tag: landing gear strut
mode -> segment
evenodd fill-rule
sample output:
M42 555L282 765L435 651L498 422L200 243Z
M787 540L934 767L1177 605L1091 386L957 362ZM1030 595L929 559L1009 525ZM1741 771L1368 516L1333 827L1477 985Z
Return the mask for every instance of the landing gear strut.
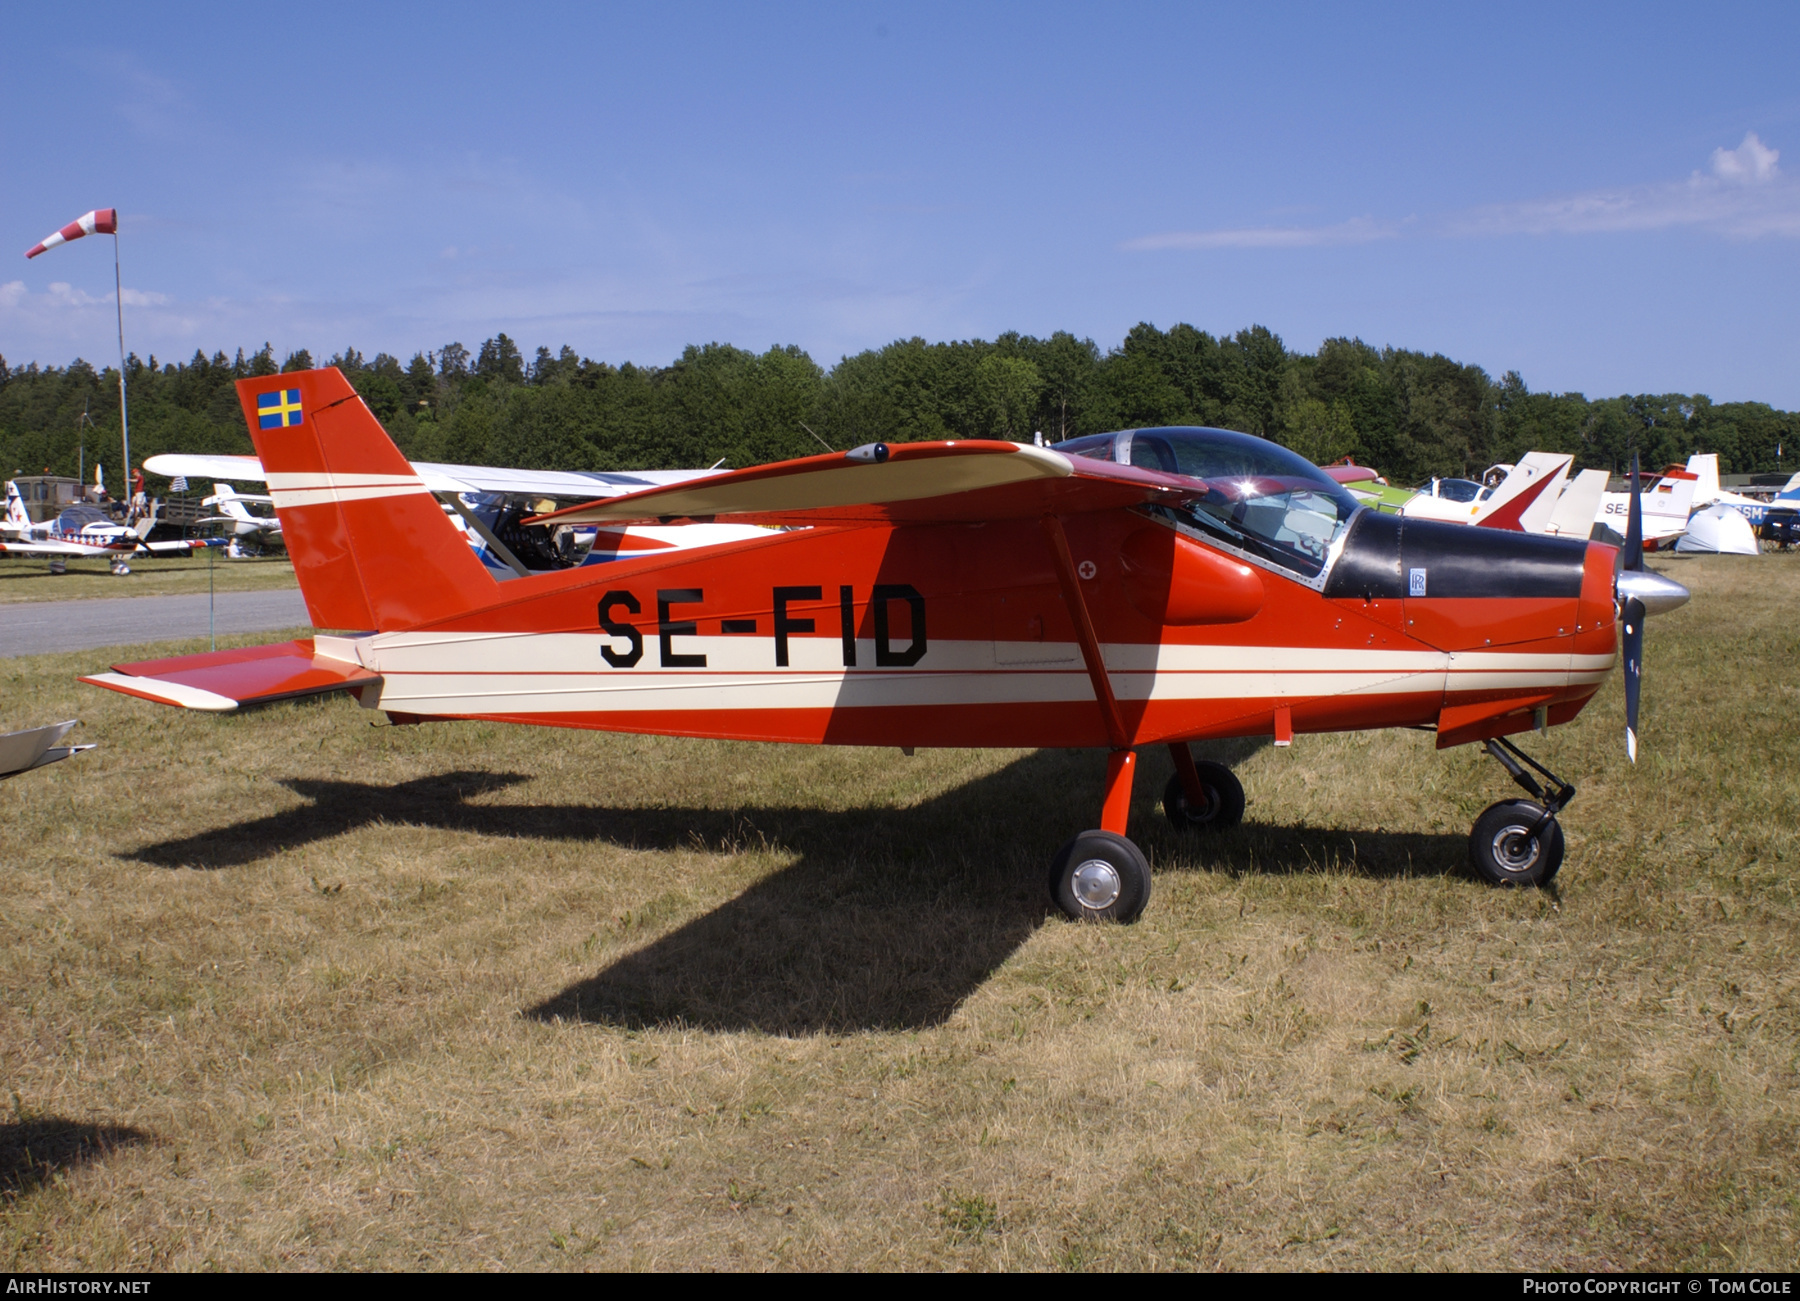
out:
M1575 787L1549 771L1503 737L1487 740L1485 748L1534 799L1501 801L1487 808L1474 823L1469 846L1471 863L1476 873L1489 883L1502 886L1543 886L1553 879L1561 865L1564 853L1564 837L1556 816L1575 797ZM1544 778L1554 789L1548 793L1531 769Z

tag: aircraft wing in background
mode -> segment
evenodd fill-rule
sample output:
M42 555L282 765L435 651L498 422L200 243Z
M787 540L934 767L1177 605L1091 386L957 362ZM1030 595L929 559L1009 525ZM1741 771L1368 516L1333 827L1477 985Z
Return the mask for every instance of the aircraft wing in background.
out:
M723 472L712 470L605 472L547 471L418 462L413 467L431 493L498 493L516 496L578 498L583 501L678 484ZM236 455L167 453L150 457L143 463L146 469L159 475L241 482L268 482L258 457Z
M22 557L78 558L129 556L139 548L135 541L123 541L115 544L83 543L49 540L0 542L0 555Z

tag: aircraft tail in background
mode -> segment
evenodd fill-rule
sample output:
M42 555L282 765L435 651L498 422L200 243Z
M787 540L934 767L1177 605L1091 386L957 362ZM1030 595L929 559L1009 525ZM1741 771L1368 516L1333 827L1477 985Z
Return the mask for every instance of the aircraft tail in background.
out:
M4 529L15 534L31 529L32 524L17 486L12 480L8 480L5 485L6 495L6 509L4 519Z
M497 586L445 515L441 505L336 367L239 380L236 388L313 624L320 628L387 631L413 627L447 618L494 600Z
M1477 526L1540 533L1546 530L1572 460L1568 454L1527 452L1487 500L1481 513L1474 521Z
M1609 476L1605 470L1590 469L1582 471L1566 486L1555 504L1545 530L1549 535L1587 539L1592 533Z

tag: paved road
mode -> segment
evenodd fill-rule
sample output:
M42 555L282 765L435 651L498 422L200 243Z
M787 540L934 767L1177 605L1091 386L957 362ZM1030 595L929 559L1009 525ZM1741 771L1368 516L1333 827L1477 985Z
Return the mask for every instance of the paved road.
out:
M179 595L0 604L0 658L207 636L208 630L208 596ZM215 629L221 635L310 627L310 620L301 593L296 589L218 594L214 600Z

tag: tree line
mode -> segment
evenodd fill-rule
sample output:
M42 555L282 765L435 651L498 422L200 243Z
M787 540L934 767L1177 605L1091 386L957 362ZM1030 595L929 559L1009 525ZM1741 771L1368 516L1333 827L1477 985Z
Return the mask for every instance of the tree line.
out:
M1624 469L1634 449L1648 468L1713 450L1726 474L1791 469L1800 415L1753 402L1713 403L1705 395L1661 394L1590 399L1578 393L1535 393L1511 370L1499 379L1440 355L1332 338L1313 353L1295 352L1260 325L1220 338L1182 323L1167 330L1142 323L1108 351L1068 333L935 343L914 337L844 358L828 371L794 345L755 353L724 343L690 346L669 366L616 365L538 347L531 359L503 332L471 351L458 342L402 361L349 348L323 361L342 370L410 459L526 468L617 470L751 465L878 441L989 437L1048 441L1119 428L1174 424L1215 425L1269 437L1322 464L1348 456L1408 485L1435 475L1470 476L1531 449L1572 453L1579 468ZM76 473L79 460L117 464L117 372L77 360L66 367L10 366L0 356L0 471ZM127 359L133 458L169 451L250 453L251 445L232 384L236 379L314 367L306 349L279 362L268 345L251 355L197 352L187 362Z

